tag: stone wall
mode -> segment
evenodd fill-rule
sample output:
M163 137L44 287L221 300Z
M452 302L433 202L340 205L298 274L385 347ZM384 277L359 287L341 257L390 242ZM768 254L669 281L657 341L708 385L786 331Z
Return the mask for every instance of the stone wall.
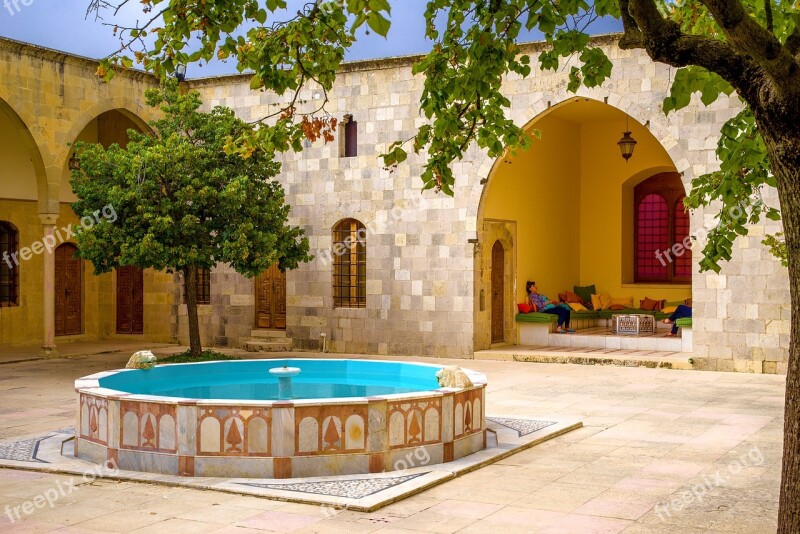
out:
M323 256L289 274L289 333L298 348L317 348L320 333L327 332L330 351L466 357L487 344L489 315L479 310L481 290L488 296L490 276L477 270L491 253L491 244L483 242L481 200L495 162L473 146L454 167L457 182L454 198L420 191L423 156L413 156L393 172L384 169L378 156L392 141L410 137L422 122L417 109L423 80L411 74L412 57L351 63L345 66L329 98L328 111L338 118L350 113L359 125L359 156L341 159L336 144L313 144L299 154L287 154L280 179L292 208L291 222L306 228L313 252L330 250L332 226L343 217L354 217L372 229L368 237L367 309L335 309L331 297L331 268ZM759 241L775 227L757 226L740 243L733 261L723 266L721 275L695 273L693 280L695 360L699 368L784 372L788 339L788 296L786 272ZM737 98L723 98L707 108L695 100L687 109L665 116L660 109L675 70L652 62L642 51L620 51L613 36L597 38L615 65L612 79L601 88L581 89L577 94L613 105L648 127L670 155L687 188L693 178L718 167L714 152L721 125L740 110ZM556 72L535 72L525 81L512 74L506 82L506 93L512 101L511 117L521 126L529 123L553 105L574 96L566 90L568 66ZM250 91L246 75L194 81L208 107L219 104L233 107L242 118L253 120L273 112L287 98ZM699 210L691 215L692 234L711 224L712 212ZM316 105L320 91L310 88L300 97ZM527 50L535 54L542 45L530 45ZM477 250L468 240L482 240Z

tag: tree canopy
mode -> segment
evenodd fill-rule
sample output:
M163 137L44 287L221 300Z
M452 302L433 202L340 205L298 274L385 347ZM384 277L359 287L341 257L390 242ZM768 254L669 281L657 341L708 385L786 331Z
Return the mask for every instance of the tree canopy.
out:
M127 265L182 273L192 281L197 267L209 269L219 263L228 264L242 275L255 276L277 262L282 270L295 269L302 262L310 260L308 241L302 229L287 224L290 207L284 203L284 190L273 178L280 169L271 154L254 147L246 158L224 152L229 139L244 135L253 128L234 116L230 108L216 107L209 113L199 112L201 102L197 93L179 94L176 81L170 79L161 89L148 91L146 96L149 106L161 108L164 117L151 123L152 132L128 131L129 142L124 148L115 143L107 148L99 144L78 143L75 148L81 168L74 171L71 183L78 200L72 206L78 216L88 215L110 204L118 216L115 221L105 220L76 236L81 256L92 261L97 275ZM186 283L190 320L196 319L196 300L192 303L193 283ZM200 345L196 324L190 330L193 348Z

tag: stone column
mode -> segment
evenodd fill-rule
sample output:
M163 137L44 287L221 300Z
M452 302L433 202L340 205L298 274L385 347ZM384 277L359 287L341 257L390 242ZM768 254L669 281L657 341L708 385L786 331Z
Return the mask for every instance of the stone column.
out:
M43 228L43 242L45 246L43 254L44 267L43 304L43 341L41 355L47 358L58 358L59 354L55 344L55 249L57 245L55 236L56 222L59 214L40 214L40 218Z

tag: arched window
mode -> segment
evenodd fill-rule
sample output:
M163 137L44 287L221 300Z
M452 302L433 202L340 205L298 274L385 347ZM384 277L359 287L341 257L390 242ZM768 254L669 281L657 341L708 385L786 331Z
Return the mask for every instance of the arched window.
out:
M334 307L349 308L366 308L366 228L362 223L354 219L345 219L336 224L333 230L333 285Z
M9 222L5 221L0 221L0 307L7 307L19 305L19 260L17 255L19 237L18 232L15 226Z
M688 283L691 279L691 250L684 247L684 243L688 243L689 227L689 216L684 207L683 201L685 194L679 173L660 173L637 185L634 190L634 270L636 282Z

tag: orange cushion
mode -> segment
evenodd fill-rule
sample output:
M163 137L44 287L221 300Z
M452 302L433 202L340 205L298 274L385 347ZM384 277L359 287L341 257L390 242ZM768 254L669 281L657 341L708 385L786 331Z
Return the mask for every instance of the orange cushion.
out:
M530 304L526 303L518 303L517 306L520 313L529 313L531 312L533 308Z
M565 294L565 302L570 303L583 303L583 299L578 295L576 293L567 291Z
M608 309L614 311L616 311L626 309L626 306L619 304L611 304Z
M647 311L652 311L656 310L656 306L658 305L658 301L645 297L646 298L640 301L640 309Z

